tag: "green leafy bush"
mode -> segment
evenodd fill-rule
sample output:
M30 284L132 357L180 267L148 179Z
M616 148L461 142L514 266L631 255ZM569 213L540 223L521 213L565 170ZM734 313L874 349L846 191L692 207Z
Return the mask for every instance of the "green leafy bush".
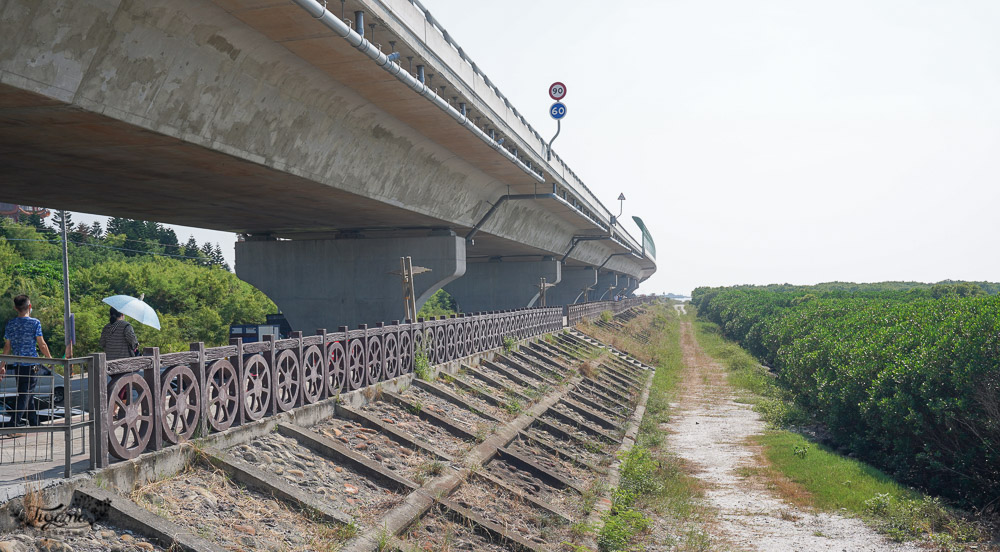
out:
M786 286L718 288L698 288L691 299L701 316L718 325L725 334L777 372L777 381L801 409L828 427L836 441L898 479L972 506L984 507L996 499L995 489L1000 487L1000 361L1000 297L983 295L983 289L995 289L994 285L947 282L933 286L890 283L870 286L840 284L811 287ZM776 419L785 415L775 403L762 406Z

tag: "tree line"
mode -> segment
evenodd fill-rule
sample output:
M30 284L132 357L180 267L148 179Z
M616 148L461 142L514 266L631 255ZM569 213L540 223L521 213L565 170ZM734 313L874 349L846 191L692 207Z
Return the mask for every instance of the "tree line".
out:
M181 246L175 231L157 222L132 219L120 217L110 217L104 228L97 220L90 224L72 222L72 213L66 212L67 238L71 243L97 245L117 250L127 257L150 254L168 255L178 258L189 259L205 266L216 266L231 270L226 262L220 244L207 242L199 245L193 235ZM52 225L48 226L42 218L36 214L25 217L21 223L32 227L45 239L52 241L61 239L62 214L57 210L52 218Z
M141 347L158 346L165 352L187 350L190 343L200 341L212 346L227 344L230 324L263 323L266 314L277 312L276 306L260 291L237 278L223 263L213 262L200 247L175 246L173 231L155 223L125 219L110 219L106 230L91 224L84 230L77 224L68 239L71 303L75 318L77 343L73 354L79 356L99 351L98 343L101 329L108 321L108 307L101 302L104 297L120 294L141 296L158 312L161 331L133 322ZM62 272L62 246L52 227L29 220L19 223L0 217L0 326L16 315L12 303L13 296L25 293L32 297L34 316L42 321L44 335L54 354L64 348Z
M700 316L718 324L724 335L734 340L776 372L778 382L790 391L796 403L830 431L836 441L864 460L892 474L897 479L980 509L1000 507L1000 296L988 294L998 285L961 282L908 285L903 283L802 286L747 286L696 289L691 298Z

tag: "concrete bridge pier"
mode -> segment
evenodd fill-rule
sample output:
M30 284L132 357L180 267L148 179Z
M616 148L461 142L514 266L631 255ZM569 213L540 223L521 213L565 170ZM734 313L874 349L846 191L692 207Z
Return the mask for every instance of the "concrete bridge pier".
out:
M639 285L638 279L630 276L619 277L619 288L613 293L615 293L623 297L631 297Z
M590 301L599 301L608 300L612 298L615 290L618 286L619 277L617 272L609 271L604 273L599 274L597 284L594 290L590 295Z
M309 332L319 328L335 329L343 325L353 328L360 324L405 319L405 309L400 275L400 257L411 256L414 267L421 266L432 270L415 276L416 306L418 310L431 295L446 284L462 276L466 272L465 240L447 229L422 237L295 240L252 239L236 243L236 273L242 279L255 286L270 297L284 314L294 329Z
M598 274L596 268L589 267L562 267L562 280L558 286L549 290L547 297L547 303L551 305L562 305L583 302L588 298L593 300L598 280ZM587 288L591 288L588 292L584 292Z
M546 258L540 261L506 261L495 259L485 262L467 263L464 276L448 284L444 289L454 298L461 312L476 312L513 309L538 306L540 278L545 278L547 284L560 284L562 268L559 262L551 258ZM556 304L551 301L547 295L547 303L551 305ZM549 294L559 286L548 289Z

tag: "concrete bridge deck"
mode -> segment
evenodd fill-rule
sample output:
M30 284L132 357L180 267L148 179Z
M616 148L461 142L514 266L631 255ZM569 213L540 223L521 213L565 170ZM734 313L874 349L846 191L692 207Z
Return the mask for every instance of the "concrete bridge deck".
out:
M558 157L546 162L539 136L424 10L406 0L347 0L343 9L368 14L360 49L400 52L400 65L381 63L408 75L411 63L425 68L424 97L387 71L304 8L286 0L177 0L173 2L101 0L67 3L51 0L11 0L0 7L0 34L10 38L0 45L0 170L5 174L0 200L232 231L260 240L336 241L345 238L389 241L450 232L462 239L477 227L475 237L445 255L465 261L557 259L567 268L599 267L603 273L625 276L627 293L657 269L651 253L618 225L611 225L610 214ZM391 247L367 272L378 275L395 268L400 252ZM422 296L471 272L459 266L418 293ZM298 270L320 274L324 268L299 258ZM466 105L466 127L453 119L454 108ZM580 283L560 299L573 302L587 285ZM507 201L489 216L492 207L508 194L533 197ZM526 269L535 286L544 269ZM267 282L249 278L270 295ZM338 294L351 286L341 281Z

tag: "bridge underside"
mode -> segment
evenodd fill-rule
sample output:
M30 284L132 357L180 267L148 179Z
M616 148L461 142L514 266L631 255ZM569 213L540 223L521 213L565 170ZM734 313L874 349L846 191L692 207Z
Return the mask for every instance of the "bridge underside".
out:
M367 236L374 237L421 236L434 229L449 228L464 236L471 228L321 184L314 181L144 129L0 83L0 171L3 175L0 200L240 233L269 235L280 238L309 239ZM482 232L476 235L473 258L552 255L548 252Z
M523 266L492 270L474 267L469 272L517 274L517 292L535 294L542 274L530 264L565 259L568 266L594 266L642 280L655 270L654 260L640 257L621 233L611 241L606 221L572 190L562 189L562 196L506 201L488 221L483 218L504 194L549 194L556 186L550 173L541 183L438 109L377 67L305 12L284 0L193 0L69 3L56 0L9 0L0 11L0 101L0 201L136 218L247 234L245 272L276 283L282 278L260 271L268 261L251 253L272 251L266 243L283 238L316 242L307 246L350 258L351 248L338 240L368 238L372 270L382 274L406 253L390 241L447 234L461 240L438 258L455 258L454 276L466 272L461 263L522 261ZM326 272L325 260L308 258L296 248L278 246L298 266ZM352 281L326 282L332 293L353 294ZM480 105L476 115L495 125L498 114ZM511 283L495 275L494 294ZM461 239L480 223L474 242ZM449 283L447 273L428 288ZM470 305L483 299L473 294L465 299Z

